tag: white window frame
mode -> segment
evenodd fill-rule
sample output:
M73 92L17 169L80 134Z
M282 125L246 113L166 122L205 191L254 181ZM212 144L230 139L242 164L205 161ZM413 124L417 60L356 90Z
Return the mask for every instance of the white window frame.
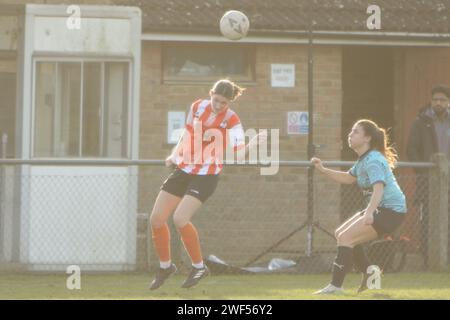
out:
M122 58L94 57L34 57L32 63L32 86L31 90L32 94L31 100L30 147L29 153L32 159L50 158L48 157L39 157L35 156L34 143L35 123L36 103L35 99L36 91L36 71L37 63L44 62L56 64L56 77L55 81L57 81L57 63L81 63L80 92L80 141L77 159L115 159L119 160L122 159L131 160L132 132L133 114L134 116L132 95L133 91L133 63L132 59ZM93 62L100 63L101 67L101 92L100 99L101 109L100 134L100 141L99 148L103 151L103 138L105 102L104 100L105 78L104 74L105 68L105 63L115 62L128 64L127 111L127 121L126 154L125 158L95 157L82 157L83 128L82 124L83 120L82 114L83 110L83 99L84 63L90 63ZM56 157L59 159L73 159L73 157ZM58 98L55 95L54 99Z

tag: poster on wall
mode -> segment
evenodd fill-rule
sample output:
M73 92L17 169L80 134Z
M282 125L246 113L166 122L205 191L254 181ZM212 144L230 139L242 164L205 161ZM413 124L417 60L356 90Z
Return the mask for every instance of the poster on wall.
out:
M168 144L176 144L178 141L183 132L184 127L185 123L185 112L179 111L169 111L168 114L168 123L167 138Z
M271 64L271 86L279 88L289 88L295 86L295 64Z
M300 111L295 111L291 112L287 112L287 131L288 135L307 135L309 132L309 114L308 112Z

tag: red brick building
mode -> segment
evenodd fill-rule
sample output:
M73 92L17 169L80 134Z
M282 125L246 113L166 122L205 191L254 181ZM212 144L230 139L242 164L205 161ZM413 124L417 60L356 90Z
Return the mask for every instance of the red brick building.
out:
M248 65L237 75L223 72L247 87L246 94L234 105L246 127L280 129L280 160L307 160L307 136L287 135L287 111L308 111L308 18L312 16L314 45L314 143L320 146L317 150L318 156L329 160L354 160L354 154L346 145L346 136L353 122L361 118L370 118L384 127L391 128L392 138L401 155L400 160L405 162L405 147L410 126L418 110L428 102L430 89L436 83L450 84L450 23L449 19L450 3L446 1L423 2L419 1L271 1L263 2L241 1L175 1L162 5L155 1L135 2L143 10L143 55L141 109L149 112L141 116L141 148L143 157L165 156L169 149L163 144L167 110L183 110L189 101L206 94L212 79L196 71L186 77L170 77L170 58L188 59L193 52L201 52L204 65L223 59L222 52L231 51L234 58L239 56ZM252 252L262 251L305 221L306 191L304 169L281 169L276 177L259 177L249 190L254 189L273 199L284 199L276 204L269 200L261 204L255 193L240 195L235 194L240 178L233 173L238 169L227 169L224 174L229 176L233 191L224 186L197 219L205 219L204 233L210 234L212 240L216 229L219 242L228 239L220 253L227 259L238 262L248 261L246 249L237 249L245 238L242 234L246 229L250 234ZM318 178L315 217L329 232L355 205L345 196L340 196L336 185ZM223 12L231 9L241 10L249 17L251 24L249 35L240 41L233 42L222 39L217 26ZM275 88L271 86L271 64L295 64L295 88ZM367 23L373 12L367 13L371 4L379 5L381 12L381 30L369 30ZM306 236L303 230L284 245L284 251L305 249ZM224 208L227 218L217 214L213 207L220 197L236 199L236 207ZM319 230L315 235L315 250L331 248L333 241ZM208 215L219 219L218 230L206 220ZM262 217L258 227L253 227L253 221ZM274 227L272 219L285 222ZM215 244L210 246L209 252L217 252ZM285 193L296 190L285 200ZM279 230L268 235L266 230Z
M138 115L139 127L135 157L142 159L163 159L174 145L168 142L168 126L169 112L185 112L190 103L201 96L206 98L213 82L218 78L229 77L248 89L233 106L246 128L264 129L273 128L280 130L280 160L307 160L307 135L292 135L287 132L288 112L308 110L308 23L311 17L313 29L314 144L318 145L317 156L329 160L351 160L355 157L346 146L346 135L355 119L369 118L392 130L394 140L404 161L406 137L417 110L428 101L430 88L436 83L450 84L450 0L420 1L416 0L378 1L337 0L321 1L294 0L266 1L231 1L187 0L157 1L94 0L82 2L86 5L97 5L108 13L110 6L122 5L140 8L142 23L139 60L140 88ZM281 168L278 175L262 177L256 168L227 168L215 195L196 217L201 235L205 239L204 250L206 254L216 254L228 261L243 264L303 223L306 217L306 168ZM15 1L0 1L0 130L8 135L7 157L22 158L19 140L17 97L15 91L18 75L21 71L20 33L24 30L21 20L26 9ZM165 169L150 167L140 169L138 211L143 219L138 223L137 260L140 266L145 265L147 248L145 213L150 211L159 186L167 174ZM332 231L346 211L338 185L317 178L316 191L315 218L326 229ZM219 34L218 22L223 13L231 9L240 10L248 16L251 26L248 36L240 41L228 41ZM272 69L280 63L295 71L294 86L276 87L272 85ZM96 151L100 146L87 143L90 147L75 157L130 159L131 155L121 149L112 156ZM62 51L57 54L38 53L47 61L64 63L84 56L83 52ZM300 232L282 248L286 251L302 251L305 247L305 232ZM319 231L315 237L315 250L328 250L334 247L333 239ZM379 6L381 29L369 30L374 12L367 9L374 4ZM61 151L48 154L43 155L53 158L74 157ZM64 1L21 1L36 4L60 4ZM100 54L99 60L107 70L108 55L103 62ZM93 132L87 139L98 139ZM36 153L30 158L40 158Z

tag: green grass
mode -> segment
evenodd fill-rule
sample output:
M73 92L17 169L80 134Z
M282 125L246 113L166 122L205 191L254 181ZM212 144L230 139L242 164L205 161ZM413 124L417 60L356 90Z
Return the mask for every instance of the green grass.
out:
M185 277L180 275L170 278L164 286L155 291L149 291L147 287L151 279L151 275L142 273L116 274L81 274L81 290L68 290L66 286L67 274L0 273L0 299L159 299L212 299L216 300L243 299L269 300L290 299L391 299L450 299L450 273L387 274L383 276L380 290L371 290L359 295L355 293L361 276L354 274L348 275L345 282L345 293L338 296L315 296L310 294L328 283L331 275L287 275L283 274L239 276L212 276L205 279L196 287L188 290L179 287Z

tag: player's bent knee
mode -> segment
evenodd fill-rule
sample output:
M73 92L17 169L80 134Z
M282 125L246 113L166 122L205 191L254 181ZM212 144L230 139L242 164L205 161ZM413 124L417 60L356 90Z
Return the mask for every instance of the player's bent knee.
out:
M151 227L155 228L159 228L163 226L167 222L165 221L167 220L163 219L157 215L151 215L150 218L150 223Z
M340 233L338 229L336 231L335 229L334 236L337 241Z
M335 236L336 241L345 241L345 233L341 228L337 228L339 229L336 229L334 234Z
M188 219L180 215L175 214L173 217L173 221L175 225L175 227L179 229L180 228L184 227L189 221Z

